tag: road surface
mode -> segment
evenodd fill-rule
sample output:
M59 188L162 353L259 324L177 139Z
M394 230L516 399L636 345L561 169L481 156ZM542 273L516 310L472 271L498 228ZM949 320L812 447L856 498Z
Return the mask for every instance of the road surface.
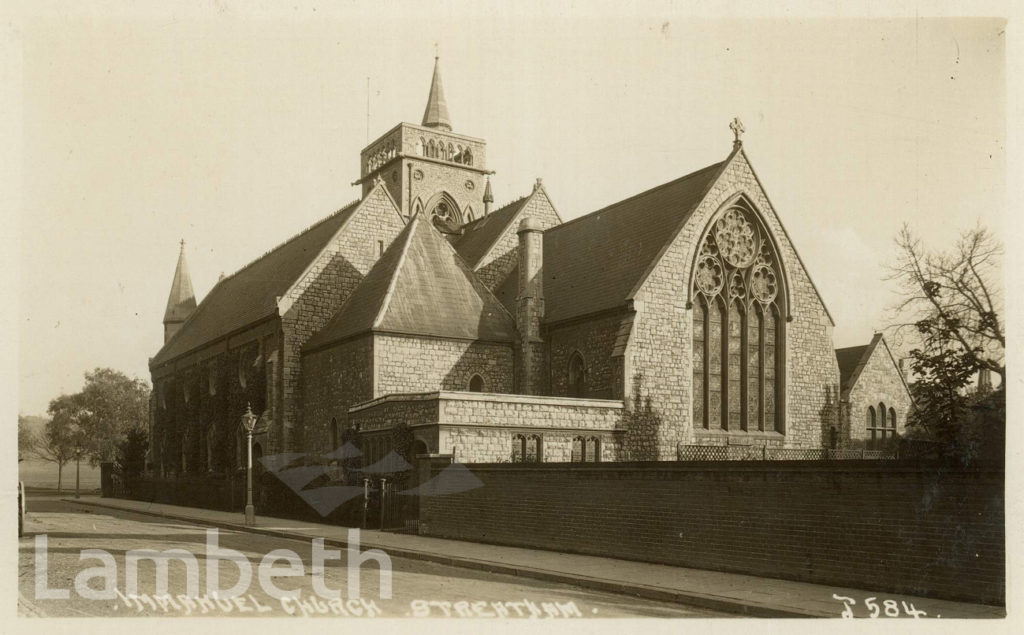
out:
M322 588L340 591L340 599L328 602L317 595L312 565L314 548L309 541L218 529L217 548L240 552L251 568L251 579L236 598L213 597L206 566L212 561L218 565L217 589L228 590L238 581L243 566L222 555L211 559L206 528L195 524L167 520L126 511L95 508L44 495L30 496L25 536L19 540L19 614L26 616L209 616L255 617L318 616L363 619L375 617L488 617L573 619L584 617L719 617L727 614L671 603L663 603L579 588L568 585L392 557L392 597L381 598L381 574L374 561L360 566L358 599L349 599L349 574L344 551L325 562ZM179 549L174 558L157 557L167 563L167 591L157 588L158 568L154 560L139 555L139 550L163 551ZM262 570L278 573L266 582L259 578L263 557L276 550L291 550L299 559L270 562ZM195 558L198 579L194 589L189 590L185 554ZM46 535L45 580L40 566L41 538ZM131 569L137 570L135 594L131 593L126 577ZM93 599L82 596L103 591L105 586L113 598ZM67 594L65 598L47 599L47 595ZM282 597L285 593L298 591L297 597Z

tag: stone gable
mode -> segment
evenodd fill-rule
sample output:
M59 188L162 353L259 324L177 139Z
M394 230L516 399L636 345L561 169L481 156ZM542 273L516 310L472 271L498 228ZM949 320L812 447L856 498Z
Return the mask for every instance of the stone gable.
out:
M776 243L787 280L793 319L785 325L785 435L774 442L772 435L734 434L737 441L797 448L821 448L827 431L837 422L839 373L832 344L832 326L830 317L743 152L734 154L701 202L634 294L636 317L626 353L625 381L631 385L627 394L636 393L650 409L649 418L653 418L658 444L657 459L674 459L677 444L700 443L692 424L692 311L687 304L694 252L706 227L726 203L743 193L757 209ZM722 443L728 439L715 439L705 442Z
M300 354L302 345L338 311L386 247L392 242L404 226L404 220L383 186L374 189L300 279L291 288L281 303L284 308L281 319L284 338L282 349L283 450L291 451L301 446L295 431L301 429L302 410L298 400L301 393L302 368Z
M871 437L868 428L870 418L868 408L872 406L880 424L879 410L883 403L886 410L892 409L896 416L896 433L901 436L905 433L906 419L912 406L911 396L884 339L880 338L877 344L870 348L870 353L854 383L850 388L844 404L844 424L840 433L840 443L845 446L858 447Z
M544 230L559 224L561 220L543 188L539 188L531 196L527 203L511 221L484 257L477 264L475 270L477 274L492 293L505 281L509 273L516 267L518 258L518 239L517 232L519 224L523 218L530 217L538 219Z

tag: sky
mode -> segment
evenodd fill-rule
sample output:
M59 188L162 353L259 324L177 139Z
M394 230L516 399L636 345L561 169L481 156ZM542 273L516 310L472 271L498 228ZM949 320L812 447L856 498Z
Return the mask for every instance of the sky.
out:
M892 321L886 310L896 301L884 266L895 257L893 237L905 222L931 246L950 245L960 232L979 223L1002 233L1006 208L1006 60L1004 21L997 19L690 19L672 12L610 17L570 12L440 14L417 18L298 10L290 15L247 15L230 2L224 11L137 14L112 12L42 13L21 23L15 37L20 47L20 212L16 219L18 411L43 414L50 399L81 388L84 371L106 365L148 380L148 360L162 345L162 318L182 238L198 299L209 291L222 271L229 274L356 198L360 148L401 121L420 123L437 46L454 131L486 139L496 205L528 193L538 177L566 221L726 158L732 146L731 118L743 120L747 153L835 321L835 347L863 344Z

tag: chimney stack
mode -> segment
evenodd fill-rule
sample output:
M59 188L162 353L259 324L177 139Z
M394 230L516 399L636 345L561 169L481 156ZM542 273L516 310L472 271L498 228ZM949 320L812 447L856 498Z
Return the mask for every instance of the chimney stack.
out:
M518 366L519 393L534 395L541 394L544 360L543 341L540 334L540 329L544 314L543 279L543 229L538 219L527 217L521 221L518 229L519 245L518 256L519 278L516 319L519 334L520 362Z

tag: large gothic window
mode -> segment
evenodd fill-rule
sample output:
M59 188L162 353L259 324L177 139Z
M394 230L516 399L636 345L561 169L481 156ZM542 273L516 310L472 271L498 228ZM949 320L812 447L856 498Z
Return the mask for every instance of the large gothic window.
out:
M781 404L782 350L783 335L781 275L777 257L765 232L749 210L735 205L717 219L700 247L693 278L692 356L694 425L697 429L740 431L784 431Z

